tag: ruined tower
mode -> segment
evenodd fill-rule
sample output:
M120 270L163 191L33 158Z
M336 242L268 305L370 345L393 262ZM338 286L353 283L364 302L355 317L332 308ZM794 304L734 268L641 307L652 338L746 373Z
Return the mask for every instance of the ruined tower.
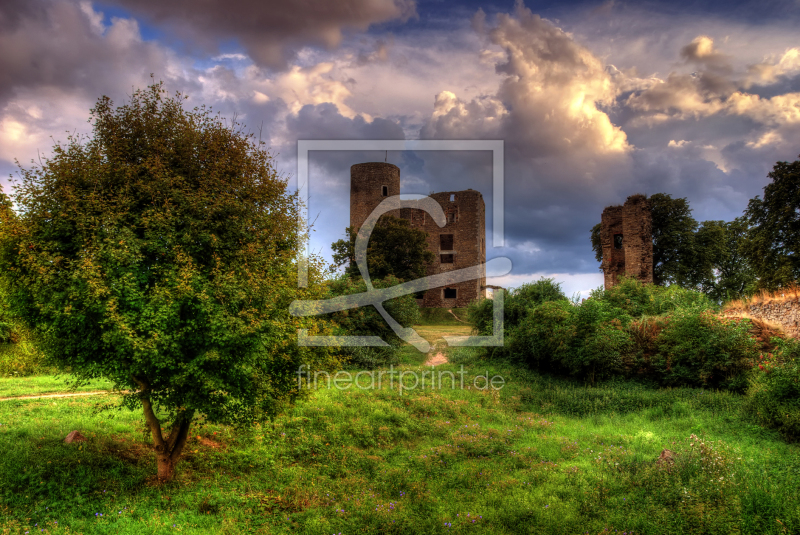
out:
M623 206L613 206L605 208L602 213L600 234L602 249L602 268L604 272L604 285L607 290L616 284L620 275L632 276L645 283L653 283L653 258L652 225L650 204L645 195L638 194L628 197Z
M447 221L445 227L439 227L429 214L421 210L406 208L390 212L389 215L406 219L412 227L427 232L429 250L434 253L435 259L427 274L432 275L485 263L485 204L481 193L471 189L463 191L433 193L429 195L442 207ZM400 171L398 167L387 163L370 162L353 165L351 169L350 226L355 232L369 215L386 197L400 194ZM481 278L462 282L454 282L425 292L420 304L425 307L464 307L483 296L486 282L485 269Z
M370 214L385 198L400 194L400 169L393 164L377 162L370 162L351 165L350 209L350 227L356 232ZM398 214L393 211L389 213L397 218Z

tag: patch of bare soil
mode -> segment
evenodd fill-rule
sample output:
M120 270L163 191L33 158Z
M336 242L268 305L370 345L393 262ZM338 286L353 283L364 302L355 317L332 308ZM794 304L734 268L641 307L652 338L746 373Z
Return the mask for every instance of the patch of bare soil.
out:
M220 443L208 438L204 437L203 437L199 439L199 441L202 445L215 449L220 449L224 447L223 444Z
M462 323L469 324L469 322L464 321L459 318L452 310L453 309L448 309L448 312L458 321Z
M110 394L115 393L111 391L94 391L92 392L83 392L75 393L55 394L33 395L28 395L5 397L0 398L0 401L4 401L24 399L32 399L55 398L77 397Z
M446 357L443 352L439 351L434 354L434 351L432 351L428 359L425 363L425 366L434 366L444 364L448 362Z

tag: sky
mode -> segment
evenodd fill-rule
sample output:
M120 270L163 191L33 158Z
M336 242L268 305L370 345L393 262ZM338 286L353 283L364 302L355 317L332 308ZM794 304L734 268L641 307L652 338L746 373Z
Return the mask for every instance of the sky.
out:
M4 0L0 5L0 182L7 193L20 165L30 169L70 135L91 135L90 110L104 94L120 105L156 80L188 96L187 108L205 104L230 121L234 118L269 146L278 172L296 189L298 140L349 139L442 139L503 140L505 155L504 247L492 247L492 158L489 152L311 152L308 190L310 218L314 223L310 249L330 259L330 244L343 237L349 218L349 166L357 162L385 160L401 167L401 193L477 189L487 203L487 257L509 257L514 265L510 274L487 281L508 288L543 277L555 277L569 296L583 295L603 284L589 235L605 206L622 204L629 195L663 193L687 198L697 220L730 220L741 215L749 200L762 192L775 161L796 161L800 147L800 0L627 2L558 1L308 0L301 2L234 0L213 2L146 0Z

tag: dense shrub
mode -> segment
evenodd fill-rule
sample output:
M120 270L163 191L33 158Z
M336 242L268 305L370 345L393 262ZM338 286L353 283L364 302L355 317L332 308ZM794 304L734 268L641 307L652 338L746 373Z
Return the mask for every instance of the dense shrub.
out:
M561 288L560 283L556 283L552 278L542 278L534 282L523 284L517 288L513 289L505 299L504 308L505 308L504 317L505 324L511 326L516 326L522 321L533 308L546 302L559 301L564 302L568 302L567 298Z
M340 349L351 366L369 369L399 363L398 351L403 342L392 330L374 307L366 306L334 313L328 316L336 326L334 334L354 336L378 336L388 343L389 347L344 347ZM420 310L413 295L406 295L384 302L384 308L393 318L404 327L411 327L420 320ZM364 280L355 280L344 276L330 282L329 298L345 295L350 295L367 291ZM384 279L372 281L375 288L384 288L398 284L400 280L390 276Z
M27 376L54 372L52 366L47 363L44 355L32 341L32 333L27 329L13 322L8 322L8 336L7 341L0 341L0 377L9 376Z
M493 333L493 299L480 299L469 304L467 311L467 321L472 324L474 332L479 335L487 336ZM495 292L505 292L505 290L495 290ZM506 292L506 300L508 294ZM506 329L508 328L506 323Z
M777 349L774 352L760 355L754 370L756 372L750 382L745 409L759 424L778 429L783 435L792 440L800 440L800 341L792 339L787 340L773 339Z
M674 310L683 309L710 310L715 308L716 304L703 293L683 288L676 285L665 287L649 284L644 284L636 279L627 277L621 277L617 285L607 290L598 289L592 292L591 299L599 299L625 311L629 315L635 318L647 315L661 315Z
M4 344L13 343L17 341L17 336L12 323L0 320L0 344Z
M556 283L553 278L541 278L535 282L522 284L521 286L510 291L495 290L505 292L504 307L504 324L506 329L513 328L520 324L532 309L543 303L553 301L568 301L561 288L560 283ZM468 320L474 327L477 334L482 335L491 335L493 331L493 309L492 300L484 299L472 303L468 309Z
M589 300L580 305L574 305L567 300L548 301L536 307L523 320L519 326L512 329L509 347L511 353L522 357L533 367L541 370L556 371L587 378L591 381L621 371L623 358L631 349L631 337L625 328L630 319L623 311L599 300Z
M664 317L664 325L656 340L657 352L652 361L652 370L659 383L666 386L697 386L723 388L742 392L746 387L746 375L759 351L758 341L749 333L749 321L724 318L717 316L706 310L700 311L694 308L676 310Z
M746 376L758 354L758 342L748 331L750 322L717 317L711 312L715 305L703 294L674 286L666 288L643 284L635 279L623 278L618 285L609 290L594 290L589 298L580 303L572 303L565 298L557 285L547 278L510 293L506 303L513 302L511 310L506 305L506 346L493 351L493 355L520 360L537 370L569 375L590 381L617 375L644 378L664 386L710 387L741 391L746 387ZM479 303L470 309L472 320L481 334L491 328L491 304Z
M0 377L7 376L29 376L53 371L52 367L46 364L44 356L32 341L33 334L23 325L9 316L3 303L3 295L0 295Z

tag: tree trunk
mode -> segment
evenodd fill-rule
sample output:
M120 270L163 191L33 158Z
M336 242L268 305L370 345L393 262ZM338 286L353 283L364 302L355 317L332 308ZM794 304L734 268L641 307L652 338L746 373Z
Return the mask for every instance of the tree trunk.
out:
M194 410L187 410L179 411L172 425L169 435L165 438L162 432L161 423L155 415L149 397L149 389L146 381L138 378L133 378L141 389L140 395L146 422L152 436L157 460L157 472L159 480L166 482L174 478L176 466L187 440L189 430L194 414Z

